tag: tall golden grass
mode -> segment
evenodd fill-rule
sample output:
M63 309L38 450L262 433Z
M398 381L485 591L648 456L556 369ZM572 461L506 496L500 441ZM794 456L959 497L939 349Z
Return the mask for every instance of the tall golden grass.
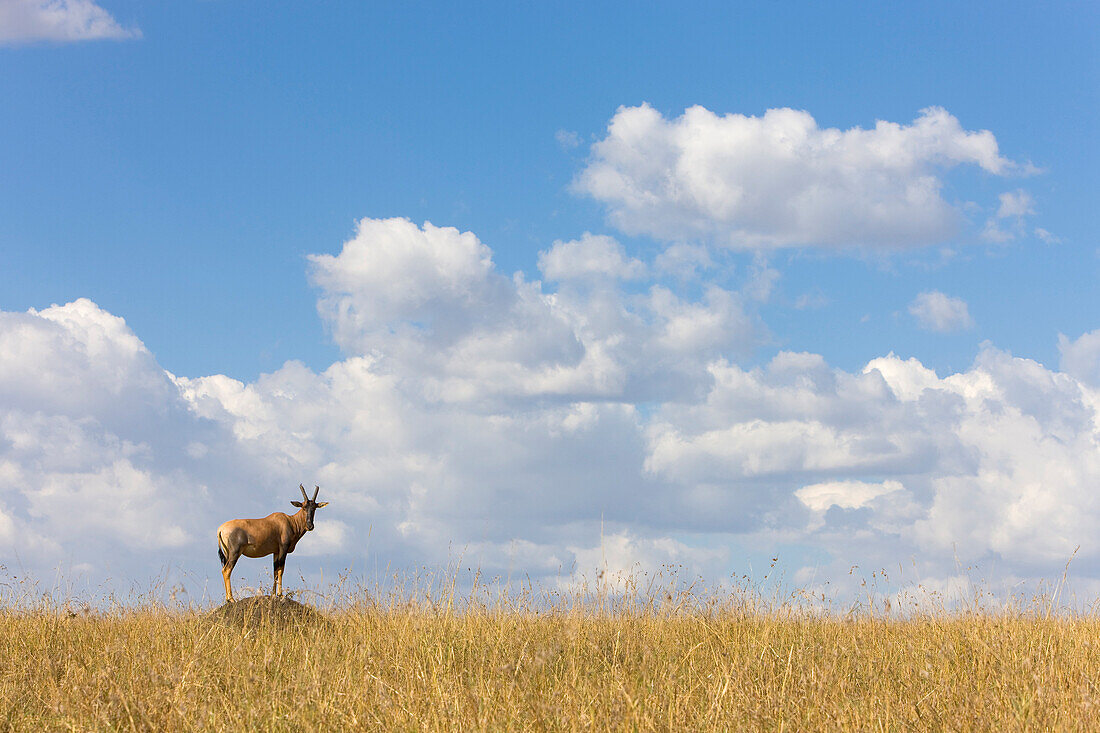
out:
M9 730L623 730L1100 730L1100 622L1089 613L1051 613L1050 603L989 610L916 610L896 618L880 609L838 615L798 601L766 602L744 588L717 594L673 585L613 597L599 589L545 594L476 588L458 598L453 583L430 586L426 592L403 586L380 595L357 590L321 607L323 619L299 623L273 616L251 625L217 621L210 609L145 601L94 610L68 602L9 593L0 603L0 727Z

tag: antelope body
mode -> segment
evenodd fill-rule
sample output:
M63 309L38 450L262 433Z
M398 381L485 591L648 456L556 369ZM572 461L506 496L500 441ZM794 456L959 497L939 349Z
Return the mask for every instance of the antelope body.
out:
M304 534L314 528L313 518L315 509L326 506L328 502L316 503L319 487L315 487L313 498L307 496L304 486L299 486L304 502L292 501L292 505L300 508L293 516L278 511L260 519L236 519L225 522L218 529L217 536L227 603L233 601L230 577L235 564L241 555L256 558L273 555L274 577L273 595L282 594L282 578L287 554L293 551Z

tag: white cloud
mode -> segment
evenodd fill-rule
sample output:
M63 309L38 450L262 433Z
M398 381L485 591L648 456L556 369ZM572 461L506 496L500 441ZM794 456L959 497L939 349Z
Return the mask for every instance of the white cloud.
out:
M862 373L878 372L884 379L892 392L900 401L916 401L926 390L935 388L941 380L934 370L926 367L918 360L912 357L903 361L890 352L887 356L871 360L866 366Z
M427 223L421 228L406 219L364 219L359 224L355 238L347 242L339 255L310 255L312 281L324 292L318 306L322 316L333 326L336 342L346 350L364 352L369 350L362 340L392 330L464 331L479 312L487 306L491 307L507 297L507 281L494 273L490 250L471 233Z
M975 166L993 175L1031 171L1003 157L991 131L968 131L943 108L927 108L909 126L880 120L870 129L821 128L808 112L775 108L758 117L735 114L720 116L700 106L689 107L679 118L667 119L648 105L620 108L609 124L607 136L593 146L590 161L575 182L575 187L607 205L611 222L626 233L651 235L669 241L708 240L736 248L799 246L894 248L926 245L950 239L961 226L962 214L941 196L941 172L957 166Z
M1000 205L997 212L997 217L1002 219L1007 218L1020 218L1034 214L1034 201L1031 195L1022 189L1017 189L1016 191L1002 193L999 197Z
M700 271L712 268L714 263L706 247L701 245L682 243L673 243L664 249L656 258L654 264L655 269L659 272L672 275L682 280L694 278Z
M104 9L91 0L1 0L0 5L0 44L42 41L67 42L90 40L141 38L141 31L136 28L124 28Z
M203 517L211 517L210 476L222 469L226 448L221 428L211 424L196 424L176 386L122 319L106 312L83 298L70 304L22 313L0 313L0 496L8 507L20 507L9 542L18 548L37 547L33 561L47 565L67 556L100 565L126 551L157 559L197 540ZM222 446L202 462L189 455L186 446L196 442Z
M969 313L967 303L961 299L948 296L938 291L927 291L919 294L909 306L909 312L917 319L919 326L923 329L943 333L972 328L975 324Z
M745 296L756 301L766 302L770 299L777 283L782 275L778 270L769 266L764 258L758 255L755 259L750 270L750 278L744 287Z
M538 253L538 268L547 279L554 281L594 278L635 279L643 277L647 270L641 261L627 256L622 245L612 237L592 234L585 232L580 239L569 241L556 241L550 250Z
M24 492L28 499L30 516L47 520L53 536L78 537L90 527L135 551L173 549L186 545L192 539L175 517L180 503L173 493L180 488L166 476L156 476L152 472L138 468L130 458L107 458L103 455L91 471L56 471L23 478Z
M652 343L667 354L699 354L718 355L741 343L752 343L754 325L746 313L738 296L717 286L708 286L700 302L685 302L665 287L656 286L650 291L649 302L656 317Z
M996 219L990 218L984 226L980 235L983 240L999 244L1011 241L1017 237L1014 231L1003 228Z
M999 197L999 206L994 216L989 218L986 223L981 236L988 241L999 243L1010 241L1026 233L1026 224L1025 219L1035 213L1033 197L1026 191L1020 188L1015 191L1002 193ZM1036 229L1035 234L1042 239L1049 242L1049 234L1043 230Z
M581 142L579 135L576 132L563 129L558 129L555 134L556 140L563 150L571 150L580 146Z
M1047 244L1054 244L1059 243L1061 239L1047 230L1041 227L1035 227L1033 231L1034 235Z
M720 574L720 569L729 554L722 548L695 548L668 537L650 539L635 537L625 530L601 538L599 545L584 547L569 547L575 558L575 566L570 577L559 579L559 586L571 591L586 590L593 592L597 590L618 593L633 589L645 594L645 582L656 582L659 574L664 570L670 578L675 569L687 568L685 575L710 571L709 575Z
M1059 334L1058 341L1059 350L1061 355L1061 369L1078 380L1093 387L1100 388L1100 329L1080 335L1078 339L1072 341L1063 334Z
M824 293L816 289L815 290L799 295L795 300L793 304L796 310L814 310L823 308L829 305L831 301Z
M886 494L904 490L902 484L896 481L887 481L880 483L869 483L858 481L831 481L803 487L795 492L795 496L811 510L822 512L834 506L846 509L857 509L868 505L873 500Z
M920 515L920 508L900 481L888 480L876 483L862 481L844 480L812 484L795 491L795 497L814 514L807 523L807 532L827 532L841 526L873 521L882 532L896 531Z
M470 233L393 219L364 221L339 255L312 256L313 282L322 289L318 310L332 329L337 343L349 354L377 354L382 370L418 379L418 388L436 401L473 403L488 397L512 402L550 397L561 399L667 398L671 393L697 389L708 378L704 363L718 354L746 354L760 339L761 327L739 294L711 285L698 300L684 300L660 285L651 285L646 296L631 297L621 290L616 278L643 276L649 269L626 254L613 239L589 235L573 242L559 242L539 259L548 276L562 278L557 293L549 293L518 274L509 280L495 269L489 249ZM611 281L598 288L581 287L594 279Z
M869 557L887 563L912 556L943 573L955 551L967 562L992 558L1024 574L1063 563L1078 543L1088 564L1100 559L1100 546L1088 529L1100 516L1091 488L1100 477L1100 439L1091 427L1100 414L1100 395L1066 375L1049 372L1039 364L987 348L969 371L940 378L916 361L883 356L858 375L831 369L812 355L782 355L766 367L747 371L731 365L714 365L715 386L704 403L686 406L666 405L648 428L646 468L651 474L680 487L680 520L706 525L706 516L734 518L732 525L765 537L764 526L802 543L812 538L842 562ZM817 513L831 506L822 520L807 518L802 526L790 499Z
M218 578L212 531L224 519L288 510L299 482L320 485L327 506L293 560L298 567L435 566L467 546L488 571L582 584L598 568L614 574L676 563L717 578L744 561L735 548L812 548L826 556L821 574L843 577L852 563L889 564L915 557L924 578L951 576L958 558L1024 577L1055 573L1080 543L1079 573L1100 578L1099 505L1094 489L1100 481L1100 393L1096 392L1094 334L1062 343L1064 374L987 347L968 370L942 377L915 359L877 358L855 373L832 367L818 354L782 352L751 370L734 364L732 353L752 344L757 323L744 295L703 282L679 290L646 281L627 292L617 280L547 292L539 284L497 273L488 248L470 234L397 220L367 221L337 256L313 258L321 308L347 354L320 373L294 361L248 384L222 375L188 378L167 374L123 320L85 300L25 313L0 313L0 544L32 548L40 571L65 558L136 577L172 562L201 577Z
M304 557L331 555L347 551L352 531L351 527L340 519L326 518L322 515L324 510L319 510L315 518L315 528L301 544L301 549L295 548Z

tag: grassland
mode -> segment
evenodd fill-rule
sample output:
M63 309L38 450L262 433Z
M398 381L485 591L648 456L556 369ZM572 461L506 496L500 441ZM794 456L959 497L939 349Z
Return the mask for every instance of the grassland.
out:
M456 603L451 596L417 601L398 594L384 600L351 597L312 621L273 616L251 624L216 621L208 608L174 608L152 603L94 611L56 602L0 604L0 728L11 730L593 730L1100 730L1100 622L1093 616L1024 611L919 613L898 619L871 612L837 616L782 604L768 609L714 597L703 603L670 594L640 603L608 603L606 598L564 597L538 603L501 594L497 598Z

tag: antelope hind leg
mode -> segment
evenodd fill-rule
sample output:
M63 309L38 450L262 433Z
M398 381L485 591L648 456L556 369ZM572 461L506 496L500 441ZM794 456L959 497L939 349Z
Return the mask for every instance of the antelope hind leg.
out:
M231 552L222 568L223 577L226 597L226 602L234 602L231 585L231 574L239 557L239 552Z
M231 573L234 565L226 563L228 564L222 568L223 579L225 588L226 602L228 603L234 601L232 593L231 582Z

